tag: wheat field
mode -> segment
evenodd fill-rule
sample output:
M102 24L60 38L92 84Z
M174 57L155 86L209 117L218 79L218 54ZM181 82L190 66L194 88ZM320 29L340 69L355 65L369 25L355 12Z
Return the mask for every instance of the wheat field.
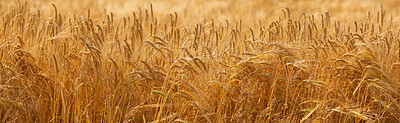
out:
M33 1L11 0L0 0L0 122L185 122L343 122L400 122L400 8L400 1L394 0L211 0L116 0L112 1L100 0L37 0Z

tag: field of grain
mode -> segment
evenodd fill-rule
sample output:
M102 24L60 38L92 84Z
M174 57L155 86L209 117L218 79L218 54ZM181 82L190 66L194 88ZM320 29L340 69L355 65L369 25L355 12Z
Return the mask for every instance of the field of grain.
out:
M367 122L400 122L400 7L400 1L394 0L197 0L39 0L32 1L0 0L0 122L189 122Z

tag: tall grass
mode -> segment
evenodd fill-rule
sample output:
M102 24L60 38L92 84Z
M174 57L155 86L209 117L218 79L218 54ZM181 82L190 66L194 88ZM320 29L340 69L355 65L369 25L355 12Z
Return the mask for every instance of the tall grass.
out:
M1 75L0 94L0 122L255 122L396 122L400 121L400 73L400 43L398 22L386 13L382 5L378 11L366 13L362 20L344 22L334 18L329 11L323 11L319 14L293 13L290 8L284 8L279 11L275 20L251 22L248 18L221 21L209 17L193 23L180 13L172 12L164 15L156 14L152 4L124 16L117 17L114 13L106 10L101 12L88 9L78 15L66 14L55 4L49 4L46 10L31 8L30 2L10 1L8 6L0 11L0 71Z

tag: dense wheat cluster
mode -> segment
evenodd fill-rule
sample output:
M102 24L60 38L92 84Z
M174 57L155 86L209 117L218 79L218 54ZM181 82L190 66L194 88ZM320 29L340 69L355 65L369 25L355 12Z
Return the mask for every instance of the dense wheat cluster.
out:
M117 0L113 1L91 0L40 0L32 1L0 0L0 122L400 122L400 21L398 17L400 13L396 6L400 4L397 0L330 0L273 0L269 1L255 0L190 0L186 1L174 0L131 1Z

